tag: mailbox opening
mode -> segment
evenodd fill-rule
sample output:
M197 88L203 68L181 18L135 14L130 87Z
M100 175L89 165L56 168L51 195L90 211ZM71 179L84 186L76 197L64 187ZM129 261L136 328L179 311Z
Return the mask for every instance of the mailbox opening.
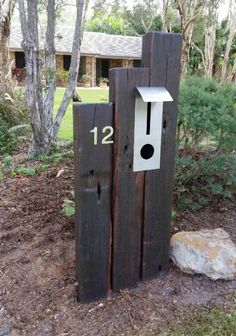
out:
M146 160L150 159L153 156L154 152L154 148L151 144L147 144L145 145L141 148L141 149L140 153L142 158Z

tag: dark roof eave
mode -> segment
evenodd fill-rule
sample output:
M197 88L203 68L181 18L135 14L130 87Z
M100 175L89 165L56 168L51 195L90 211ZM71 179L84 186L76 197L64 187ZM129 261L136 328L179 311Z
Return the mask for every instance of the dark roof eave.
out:
M121 55L117 56L109 55L104 55L88 53L81 53L81 56L92 57L99 58L114 59L118 59L135 60L141 60L142 57L134 56ZM56 51L56 55L71 55L71 53L64 51ZM23 49L21 48L14 48L10 47L9 50L12 52L19 51L23 52Z

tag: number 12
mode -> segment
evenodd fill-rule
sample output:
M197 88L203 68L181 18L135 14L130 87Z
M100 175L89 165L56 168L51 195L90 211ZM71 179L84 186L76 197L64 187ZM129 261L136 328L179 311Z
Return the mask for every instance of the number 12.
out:
M114 131L113 127L109 126L105 126L102 130L102 132L103 134L107 132L108 130L108 134L104 136L102 140L102 144L111 144L115 142L113 140L109 140L107 139L111 138L114 133ZM97 145L98 143L98 127L94 127L94 129L90 131L90 133L94 133L94 145Z

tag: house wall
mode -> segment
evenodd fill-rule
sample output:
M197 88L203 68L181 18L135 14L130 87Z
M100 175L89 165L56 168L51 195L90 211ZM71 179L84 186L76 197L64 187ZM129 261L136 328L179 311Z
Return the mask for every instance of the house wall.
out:
M94 57L86 56L82 56L81 59L83 60L80 64L80 75L85 74L89 75L92 79L91 83L93 87L94 86L96 85L96 58ZM133 67L133 60L121 59L110 59L109 62L109 68L124 67ZM63 54L56 54L56 69L57 71L64 70ZM15 68L15 53L14 51L10 51L10 59L13 61L12 68Z
M91 81L92 86L95 86L96 84L96 59L97 58L93 57L86 56L85 67L86 74L90 76L92 80Z
M123 67L129 67L129 68L133 67L133 60L123 59L111 59L109 64L110 68Z
M81 56L80 60L79 75L81 76L85 74L86 74L86 58L85 56Z
M63 55L57 54L56 57L56 69L57 71L64 70L63 65Z
M121 59L111 59L109 63L109 67L111 68L122 67L123 65L123 60Z
M10 59L12 63L12 68L15 68L16 65L15 60L15 52L10 51Z
M123 59L123 67L125 67L132 68L133 66L133 60L131 60Z

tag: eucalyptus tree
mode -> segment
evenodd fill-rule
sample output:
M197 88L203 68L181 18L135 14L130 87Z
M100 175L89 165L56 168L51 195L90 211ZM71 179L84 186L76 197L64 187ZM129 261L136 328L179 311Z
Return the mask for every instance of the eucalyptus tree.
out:
M57 7L57 0L47 0L46 4L47 8L47 20L44 46L43 51L40 49L39 26L39 1L35 0L19 0L19 8L22 34L23 38L22 46L25 53L27 77L26 80L26 98L29 110L30 122L32 129L32 142L29 151L29 157L33 158L40 154L48 155L58 133L63 117L68 107L77 83L77 78L79 69L80 53L80 46L83 35L86 13L88 6L88 0L75 0L76 6L76 18L73 39L71 63L69 71L69 76L68 85L65 91L62 101L54 119L54 106L56 86L55 46L56 5ZM46 87L45 92L42 86L42 71L44 65L46 76Z
M126 34L126 26L123 17L122 13L123 7L121 0L112 1L104 0L96 0L92 8L92 14L91 18L87 22L86 27L86 31L100 32L117 35L122 35Z
M206 2L205 0L175 0L175 3L179 13L180 19L181 28L181 32L183 36L182 52L181 65L181 77L182 75L183 77L187 70L187 68L189 57L189 52L191 45L192 36L195 23L198 16L201 12Z
M160 30L162 25L161 21L161 17L159 13L160 11L160 5L158 0L139 0L134 4L133 8L130 9L124 6L123 13L124 20L127 27L127 34L139 36L154 30Z
M228 37L225 50L223 62L221 72L221 82L224 82L227 78L227 68L228 68L230 52L232 47L234 36L235 38L236 28L236 0L231 0L229 5L228 22L228 28L229 30ZM236 65L235 63L233 67L233 72L235 71Z
M11 93L12 89L11 76L11 67L9 53L9 45L10 35L11 21L13 13L14 8L17 0L0 0L0 93Z
M212 78L213 72L214 58L216 42L216 32L218 20L218 13L220 0L210 0L207 4L205 11L206 18L205 41L204 54L205 64L204 73L205 77L207 77Z

